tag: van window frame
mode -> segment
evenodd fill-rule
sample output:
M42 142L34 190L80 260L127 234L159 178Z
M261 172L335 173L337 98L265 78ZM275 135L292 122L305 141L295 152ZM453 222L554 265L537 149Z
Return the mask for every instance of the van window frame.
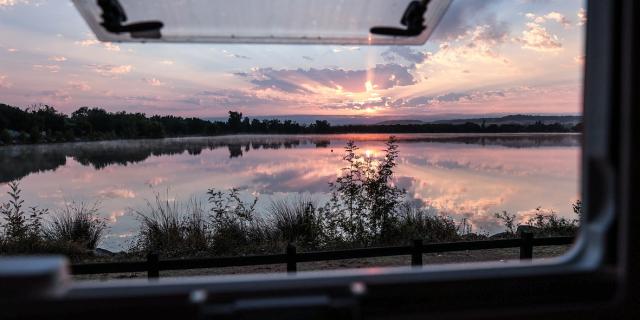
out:
M405 267L313 272L300 272L296 274L243 275L176 278L164 278L157 280L114 280L106 282L74 282L61 294L52 299L44 299L40 308L28 308L30 301L23 301L26 313L55 315L57 311L70 317L93 313L156 316L166 317L175 314L181 317L219 315L265 318L272 314L276 316L288 312L340 315L347 317L394 318L435 316L460 319L473 318L510 319L517 315L521 319L540 319L540 316L584 319L597 318L605 312L620 312L633 293L631 280L638 280L630 271L639 264L633 253L633 235L629 230L638 219L630 213L639 206L633 202L633 191L639 189L632 177L637 175L637 168L631 163L639 144L631 134L634 129L633 116L639 114L632 106L638 102L637 62L633 53L637 51L638 4L631 0L608 1L588 0L588 13L584 86L584 126L582 156L582 195L585 217L575 244L568 254L554 259L428 266L420 268ZM15 302L12 308L20 308L23 302Z

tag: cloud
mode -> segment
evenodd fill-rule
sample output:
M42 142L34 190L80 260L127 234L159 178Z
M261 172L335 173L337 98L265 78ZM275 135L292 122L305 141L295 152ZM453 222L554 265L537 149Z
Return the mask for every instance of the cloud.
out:
M311 57L307 56L302 56L303 59L310 61L314 61L315 60Z
M407 61L414 63L422 63L427 56L425 53L415 50L408 46L391 46L380 55L387 61L395 61L395 57L399 57Z
M560 24L564 27L567 28L571 27L572 22L568 19L562 14L558 12L554 11L551 12L544 16L545 19L554 21Z
M478 46L494 46L505 43L509 38L509 30L506 23L501 23L495 22L495 23L479 25L468 30L462 38L467 37L468 39L466 46L472 48Z
M562 14L555 11L553 11L545 15L538 16L532 13L525 13L525 17L531 21L537 24L543 24L550 20L550 21L554 21L562 25L566 29L571 28L572 22Z
M87 40L76 41L75 44L84 47L89 47L97 44L100 43L98 40L94 39L85 39Z
M68 87L73 90L82 91L90 91L91 89L90 85L83 81L69 81L68 83Z
M0 8L5 8L14 6L20 4L29 4L29 1L27 0L0 0Z
M121 51L121 50L120 46L111 42L106 42L102 43L99 41L95 39L85 39L87 40L75 41L74 43L82 47L91 47L96 45L100 45L104 48L109 51L117 52Z
M486 20L495 20L495 14L489 9L493 1L454 1L443 17L431 38L431 39L441 41L450 41L455 39L464 34L475 25L484 24L490 24Z
M421 69L426 66L442 71L441 76L448 77L452 71L457 69L461 72L468 73L472 71L481 69L485 70L489 69L494 71L498 68L503 68L511 63L509 59L498 52L500 48L509 38L507 30L502 27L498 27L489 25L479 25L469 29L455 39L451 41L442 42L435 53L427 52L425 62L418 68ZM434 76L433 71L430 75Z
M118 218L123 217L126 213L126 211L124 210L115 210L110 213L109 216L108 220L112 223L116 223L118 219Z
M104 43L103 44L104 48L109 51L119 52L121 50L119 45L111 43L112 42L106 42Z
M67 60L67 58L63 56L52 56L47 59L50 61L59 62L63 62Z
M540 24L535 22L526 22L526 29L522 32L522 36L514 39L516 42L521 44L523 49L527 49L542 52L554 52L562 50L563 48L562 44L557 36L548 32L546 28Z
M233 53L226 50L222 50L222 53L226 56L230 58L247 59L251 59L250 57L243 55Z
M41 71L47 71L53 73L58 73L61 69L62 68L58 65L43 65L37 64L32 66L34 70Z
M160 98L156 96L138 95L140 96L132 96L120 97L123 99L129 101L151 102L155 102L160 101Z
M91 64L85 66L103 76L115 76L130 73L133 69L132 65L120 65L98 64Z
M446 92L438 94L401 99L394 100L390 97L382 98L385 102L384 106L399 108L425 108L438 105L443 105L447 106L451 104L475 102L488 102L498 99L502 99L512 94L516 94L521 91L528 90L527 88L507 88L505 89L498 89L476 90L461 92Z
M224 89L226 90L207 90L198 92L194 95L185 97L176 101L179 102L201 106L210 107L216 107L221 106L234 108L258 106L260 105L273 106L281 105L283 101L278 97L272 97L268 96L264 97L258 96L256 91L249 92L237 90Z
M164 86L167 84L165 83L160 81L159 79L155 78L143 78L142 80L148 84L152 86Z
M32 94L26 95L32 97L37 97L40 99L46 99L65 102L71 100L71 97L67 91L61 90L44 90Z
M8 76L1 74L0 75L0 88L8 88L12 87L12 83L8 81Z
M161 60L160 63L164 65L174 65L175 62L172 60Z
M20 51L19 50L15 48L8 48L7 51L11 53L15 53Z
M436 96L435 100L441 102L456 102L460 101L464 99L470 99L472 95L464 93L451 92L437 97Z
M101 190L98 191L98 195L101 197L106 198L116 199L114 198L131 199L132 199L136 197L136 195L134 191L130 189L113 187L111 187Z
M157 176L147 180L146 184L151 187L154 187L159 185L169 180L165 177L159 176Z
M577 24L578 26L582 26L586 24L587 18L587 14L585 9L581 7L577 13L578 20Z
M579 65L584 65L585 60L585 56L583 55L578 55L573 58L574 62Z
M302 94L309 93L320 87L343 90L351 92L364 92L368 90L366 83L370 83L370 89L387 89L399 86L407 86L417 83L410 71L410 68L391 63L389 64L379 64L367 70L348 70L337 68L311 69L286 69L278 70L270 68L263 68L255 69L248 73L236 73L237 76L241 76L246 78L259 89L271 89L291 93L298 93Z

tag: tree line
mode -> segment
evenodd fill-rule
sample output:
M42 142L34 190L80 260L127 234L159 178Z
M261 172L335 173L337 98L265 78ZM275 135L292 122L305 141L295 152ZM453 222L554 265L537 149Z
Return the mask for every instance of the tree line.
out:
M553 132L581 132L581 124L571 127L556 123L552 124L538 123L527 125L516 124L490 125L472 123L458 124L436 124L432 123L407 125L350 125L332 126L327 120L317 120L310 124L303 124L290 120L268 119L263 120L251 119L240 112L229 111L228 121L209 121L194 117L164 116L157 115L149 116L143 113L111 112L95 107L82 107L68 115L60 112L50 105L38 105L23 109L0 103L0 144L13 144L124 139L156 138L190 136L205 136L246 133L253 134L318 134L341 133L478 133Z

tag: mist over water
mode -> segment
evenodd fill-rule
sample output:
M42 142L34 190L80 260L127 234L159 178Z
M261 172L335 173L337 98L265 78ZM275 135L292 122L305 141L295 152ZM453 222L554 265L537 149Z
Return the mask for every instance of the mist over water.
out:
M258 135L95 142L0 147L0 201L6 201L7 181L20 180L27 206L35 205L55 209L71 201L100 202L101 214L109 220L110 227L107 238L100 246L112 250L125 249L138 227L134 210L144 208L146 199L152 199L157 191L171 201L206 200L205 193L208 188L225 189L235 187L240 188L244 197L259 196L258 210L269 204L270 200L307 193L321 203L327 198L328 183L334 180L343 166L343 148L348 140L355 140L363 156L383 157L385 134L350 134L305 136L277 135ZM561 216L572 217L571 203L579 197L579 176L580 134L513 134L491 135L453 134L397 134L400 152L399 165L395 174L395 183L406 189L408 200L458 219L469 218L475 231L492 233L502 231L493 217L493 212L507 210L524 219L537 207L555 210Z

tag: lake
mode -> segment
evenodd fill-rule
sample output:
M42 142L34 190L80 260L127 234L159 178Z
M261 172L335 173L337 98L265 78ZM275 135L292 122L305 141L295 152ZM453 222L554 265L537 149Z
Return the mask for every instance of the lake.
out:
M320 203L327 199L328 183L334 180L344 165L343 148L348 140L355 140L363 156L376 158L382 156L387 134L349 134L345 135L255 135L93 142L0 147L0 201L7 201L7 182L19 180L27 207L36 205L54 210L72 201L99 202L101 215L109 221L108 235L100 246L112 250L121 250L127 247L134 237L138 222L135 210L144 209L146 200L152 200L157 192L172 201L206 200L205 192L210 188L222 189L239 188L244 198L259 197L258 208L264 208L272 200L306 193ZM571 205L579 196L580 152L581 136L576 134L398 134L399 164L395 173L395 183L406 190L408 200L452 217L457 221L467 217L476 232L493 233L503 231L493 216L495 212L504 210L517 214L521 220L530 217L538 206L573 219Z

